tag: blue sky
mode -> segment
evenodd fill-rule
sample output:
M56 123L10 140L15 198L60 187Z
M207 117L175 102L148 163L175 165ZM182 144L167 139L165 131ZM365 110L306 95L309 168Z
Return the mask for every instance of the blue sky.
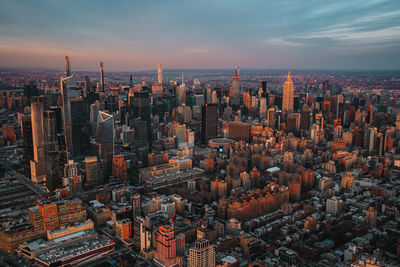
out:
M63 69L65 53L71 56L73 70L97 70L99 60L105 61L105 69L114 71L155 69L159 62L166 68L231 68L237 64L242 68L287 68L288 63L299 69L400 69L400 0L341 0L331 1L295 0L291 1L245 0L184 0L180 1L170 0L82 1L30 0L22 1L0 0L0 67L39 67Z

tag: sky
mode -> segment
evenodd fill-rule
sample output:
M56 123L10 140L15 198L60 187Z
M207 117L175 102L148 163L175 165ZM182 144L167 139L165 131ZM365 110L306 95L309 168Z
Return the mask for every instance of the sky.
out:
M267 69L286 68L290 63L293 69L307 69L400 70L400 0L337 0L333 1L299 0L180 0L95 0L91 1L77 0L62 1L52 0L0 0L0 67L33 67L63 70L65 54L71 57L72 70L97 70L100 59L105 62L105 71L124 71L153 70L161 62L166 69L232 68L237 65L243 68L256 68Z

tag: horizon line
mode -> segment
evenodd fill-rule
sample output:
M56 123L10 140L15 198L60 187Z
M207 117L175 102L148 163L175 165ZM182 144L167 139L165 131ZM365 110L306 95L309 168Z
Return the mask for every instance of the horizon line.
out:
M370 71L377 72L387 71L392 72L400 72L400 69L388 68L387 69L383 68L376 69L368 68L300 68L293 68L291 65L291 69L302 71L345 71L366 72ZM4 66L0 67L0 71L9 70L36 70L40 71L61 72L65 71L61 68L57 68L35 67L8 67ZM180 71L184 70L191 71L199 71L212 70L219 71L234 70L234 65L233 67L213 68L162 68L163 72L166 71ZM144 72L157 72L157 67L153 69L131 70L115 70L107 71L105 68L105 73L121 73ZM288 68L279 67L275 68L248 67L244 67L240 70L257 70L274 71L278 71L287 70ZM81 69L75 70L72 67L72 72L78 73L83 72L98 72L100 69Z

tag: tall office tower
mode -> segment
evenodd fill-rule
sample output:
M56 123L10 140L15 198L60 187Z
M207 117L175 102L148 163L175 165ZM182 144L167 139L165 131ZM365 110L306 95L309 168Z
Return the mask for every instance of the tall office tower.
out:
M310 129L311 112L311 108L307 105L305 104L301 112L301 135L303 136L308 134Z
M30 161L33 160L33 140L32 129L31 116L29 115L23 115L21 125L21 132L23 137L24 151L24 156L26 163L27 166L30 166ZM27 172L26 175L30 177L30 173ZM25 169L29 171L29 167Z
M371 125L372 125L373 119L373 107L374 106L370 105L368 107L367 119L367 123Z
M125 159L124 155L114 155L113 157L112 170L112 174L114 177L116 179L123 182L127 180L128 178L128 163Z
M337 101L336 114L336 118L341 118L339 117L340 115L340 108L342 104L343 106L344 100L343 96L344 95L341 94L337 95L337 99L336 103Z
M286 114L293 112L294 106L294 87L291 75L290 69L290 65L289 64L289 69L287 79L284 84L283 90L282 103L282 112Z
M271 108L268 108L267 114L267 118L268 126L272 128L275 128L275 108L273 107L269 107Z
M58 188L61 184L62 170L61 166L62 166L61 154L60 153L57 132L57 128L56 111L45 110L44 113L44 123L43 121L44 134L46 165L46 181L47 187L51 190Z
M251 108L251 98L250 91L246 91L248 92L243 92L243 105L247 107L247 108Z
M288 131L289 129L293 131L298 132L300 131L300 127L301 115L300 113L290 113L292 114L288 114L287 119L287 127ZM289 126L290 124L290 128Z
M98 162L98 158L96 156L92 156L90 157L86 157L85 160L85 171L86 183L93 184L100 184L101 182L100 170Z
M63 109L59 106L52 106L47 109L55 113L55 117L56 129L59 142L59 148L62 149L62 147L64 144L63 127L62 110Z
M334 133L333 138L334 140L339 139L341 139L342 135L342 126L340 125L338 125L334 127Z
M213 104L217 104L218 102L218 98L216 90L214 90L212 91L211 102Z
M129 87L132 88L133 86L133 77L131 73L129 81Z
M88 76L85 76L85 87L86 93L87 93L91 92L91 88L90 79Z
M379 132L377 134L375 146L376 146L376 149L378 156L382 156L386 148L385 147L385 135L383 133Z
M202 239L195 242L195 246L191 248L190 247L188 258L188 267L214 267L216 258L215 254L215 250L214 246L209 244L209 241L205 239Z
M216 104L204 104L206 105L202 105L202 117L201 134L202 142L203 144L207 144L208 140L212 138L214 138L218 136L218 105Z
M176 94L177 106L179 106L183 104L186 104L186 92L187 90L185 82L184 84L183 74L182 77L182 81L181 85L178 86L176 90Z
M162 64L158 64L158 83L161 84L162 84L163 79L162 74Z
M141 216L141 195L138 193L137 193L131 197L132 205L133 217L135 220L136 216Z
M152 143L152 134L151 123L150 112L151 114L150 105L150 99L149 92L147 91L143 91L139 92L134 92L133 107L132 112L131 110L132 118L140 118L143 123L138 123L141 124L145 123L146 125L146 129L140 129L136 127L135 128L135 136L137 137L140 131L142 131L146 130L146 138L144 139L140 139L147 141L150 147L151 147Z
M62 182L63 186L68 188L70 196L74 195L77 193L82 191L82 178L78 173L78 163L76 163L72 160L68 160L70 161L65 165L64 170L64 174Z
M399 138L400 136L400 113L398 113L396 117L395 128L396 138Z
M113 116L110 114L100 111L98 112L97 126L96 137L96 141L99 145L99 154L101 158L108 158L112 161L113 150L113 146L114 138L113 133L114 129L113 120Z
M162 84L158 83L156 83L152 85L152 89L151 89L153 96L158 97L162 96L163 90Z
M95 103L91 103L89 107L89 119L92 133L96 133L97 129L97 121L99 108L97 104Z
M265 81L261 81L261 83L262 93L266 94L267 92L267 82Z
M65 56L66 70L65 74L67 78L68 77L71 76L71 69L70 62L70 58L69 56Z
M70 105L71 123L71 128L73 129L72 134L72 140L74 157L83 156L90 148L89 135L88 112L87 110L88 106L85 99L80 97L69 98Z
M147 121L150 120L150 99L149 92L147 91L143 91L139 92L134 92L133 105L133 117L135 118L139 117L142 119Z
M72 134L71 118L70 113L70 103L68 98L67 85L67 84L72 77L73 76L69 76L65 78L60 78L60 86L62 98L62 111L64 126L65 148L66 146L67 161L70 155L72 157L73 153Z
M266 118L267 106L267 102L265 97L261 97L260 102L259 114L261 118L265 119Z
M375 127L369 127L368 130L368 151L371 152L375 149L375 145L377 136L378 135L377 128Z
M100 61L100 89L103 93L104 91L104 62Z
M206 102L207 104L211 104L212 102L212 90L210 86L209 84L205 90L205 94L204 94L206 98Z
M146 250L150 248L151 244L151 231L145 227L145 220L142 216L138 216L134 218L134 233L133 237L134 241L134 246L136 250L141 252Z
M157 234L157 251L154 255L154 263L158 266L173 267L178 266L182 266L182 257L176 256L176 241L174 237L174 228L169 225L159 226L159 230Z
M46 181L46 162L45 149L44 134L43 123L44 101L44 97L36 97L31 100L31 116L32 128L33 154L34 158L30 161L31 174L31 178L33 182L37 183L41 183Z
M233 105L240 105L240 89L239 72L239 68L240 67L236 66L233 73L232 78L232 85L230 99L230 104Z

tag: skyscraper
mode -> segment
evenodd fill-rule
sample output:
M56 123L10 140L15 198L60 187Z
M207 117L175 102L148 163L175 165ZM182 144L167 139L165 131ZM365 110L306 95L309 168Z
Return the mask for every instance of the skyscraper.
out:
M100 88L103 93L104 91L104 62L100 61Z
M206 105L202 105L202 119L201 132L202 144L206 144L209 139L214 138L218 136L218 105L216 104L204 104Z
M33 158L33 138L32 129L31 116L29 115L23 115L21 125L21 132L23 136L24 151L24 155L25 161L28 166L30 165L30 162ZM26 173L26 175L30 176L30 174ZM29 171L28 167L27 170Z
M135 220L136 216L141 216L141 195L138 193L137 193L131 197L132 205L133 217Z
M146 138L138 138L147 142L151 148L152 140L152 134L151 123L150 112L151 114L150 105L150 97L148 91L141 91L139 92L134 92L133 107L131 110L132 118L140 118L141 123L137 121L135 122L140 124L145 125L146 129L143 127L139 128L135 126L135 140L141 135L140 132L146 132Z
M90 78L87 76L85 76L85 89L87 94L89 94L91 91L91 87Z
M261 118L266 118L267 106L267 102L265 97L261 97L260 102L259 114Z
M284 84L283 90L282 105L282 112L286 114L293 112L294 104L294 87L292 79L290 69L290 65L289 68L287 79Z
M91 156L93 157L86 157L85 160L85 171L86 183L95 184L100 184L101 182L99 168L98 160L96 156Z
M232 78L232 85L230 99L230 104L233 105L240 105L240 91L239 72L239 68L240 67L236 66L233 73Z
M191 248L190 247L188 258L188 267L214 267L215 265L215 250L214 246L210 245L208 240L204 239L202 239L195 242L195 246Z
M68 98L67 85L68 81L73 77L69 76L65 78L60 77L60 86L62 98L62 107L63 113L62 111L64 126L64 133L67 158L68 161L69 155L73 156L72 132L70 110L70 103Z
M63 186L68 188L70 196L74 195L78 192L82 191L82 179L81 175L78 175L78 169L77 166L79 165L72 160L69 160L67 164L65 164L64 171L63 181L62 182Z
M305 104L303 107L301 114L301 130L307 133L308 131L309 133L310 123L310 117L311 110L309 106Z
M151 233L145 226L145 219L142 217L138 216L134 218L134 232L133 236L134 242L134 246L136 250L141 252L145 250L150 248L151 244Z
M71 119L71 128L73 129L72 134L72 141L73 155L74 157L83 156L89 149L90 144L89 139L89 131L90 126L88 122L89 118L88 113L88 106L85 98L76 97L74 98L69 98L70 113Z
M71 75L70 64L70 60L69 56L66 55L65 58L66 67L66 71L65 73L66 77L72 76Z
M110 158L112 161L113 149L113 117L112 115L102 111L99 111L98 114L97 124L96 141L99 145L99 153L102 158L112 157Z
M158 64L158 83L161 84L162 84L163 77L162 76L162 65L160 64Z
M47 187L51 190L58 188L61 184L62 169L61 166L62 166L57 133L57 126L56 111L46 110L44 113L44 120L43 122L44 134L46 166L46 181Z
M261 85L262 91L265 95L267 92L267 82L265 81L261 81Z
M184 79L182 74L182 81L181 85L178 86L176 90L177 90L176 96L177 102L177 106L179 106L183 104L186 104L186 84L184 83Z
M37 183L41 183L46 181L46 163L44 135L43 123L44 101L44 97L34 97L31 102L31 115L33 147L33 159L30 163L31 173L31 178L33 182Z
M157 251L154 256L154 261L157 266L174 267L172 266L182 266L182 258L177 256L176 255L176 241L174 237L174 228L169 225L165 225L160 227L157 236Z

